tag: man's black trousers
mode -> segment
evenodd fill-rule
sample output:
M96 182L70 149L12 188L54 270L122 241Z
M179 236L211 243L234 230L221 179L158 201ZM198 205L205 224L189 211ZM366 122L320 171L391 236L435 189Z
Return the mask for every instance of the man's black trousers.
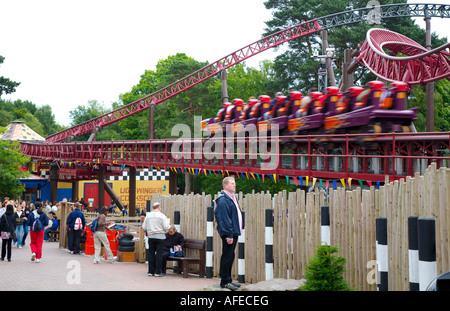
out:
M228 244L226 240L227 236L222 236L222 253L220 261L220 272L221 281L220 285L223 286L231 282L232 282L231 271L235 256L235 250L238 239L237 235L233 237L233 244Z

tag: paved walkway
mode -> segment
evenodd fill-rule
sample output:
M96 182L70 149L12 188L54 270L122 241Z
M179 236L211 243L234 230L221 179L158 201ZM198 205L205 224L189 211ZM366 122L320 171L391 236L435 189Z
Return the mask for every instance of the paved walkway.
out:
M93 264L93 256L81 254L75 255L63 249L59 249L59 242L44 242L41 263L32 262L28 235L26 245L21 249L13 245L11 263L6 260L0 262L0 291L106 291L110 290L121 291L194 291L206 286L218 284L220 280L216 279L200 278L194 274L185 279L168 269L166 277L151 277L147 275L147 265L143 263L124 263L118 262L110 263L102 260L99 264Z

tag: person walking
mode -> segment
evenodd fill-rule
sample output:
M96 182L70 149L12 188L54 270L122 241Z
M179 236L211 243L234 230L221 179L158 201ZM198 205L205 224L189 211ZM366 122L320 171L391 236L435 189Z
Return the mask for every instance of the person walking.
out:
M148 275L157 277L164 276L162 269L163 264L163 260L162 255L165 243L165 234L170 228L170 223L168 219L161 211L161 203L153 203L153 210L149 213L147 215L143 223L142 228L147 231L148 246L148 250L149 254L148 259Z
M17 244L18 249L23 247L23 243L24 229L27 218L24 211L23 210L23 204L21 204L17 206L17 210L14 215L15 216L16 228L15 235L16 233L16 239L14 240Z
M33 203L30 203L29 207L25 201L23 201L22 204L22 209L24 213L25 219L26 217L27 221L30 214L35 208ZM29 227L25 222L23 225L24 232L22 240L22 247L25 246L25 242L28 235Z
M235 195L236 189L236 184L233 177L225 177L222 182L223 190L216 200L215 216L217 224L217 229L222 241L222 253L220 261L220 270L219 274L221 279L220 286L231 290L237 290L240 285L232 282L231 271L235 256L235 250L238 238L241 234L241 232L244 227L241 210Z
M9 204L6 207L5 213L1 216L0 221L0 229L2 242L1 259L2 262L6 256L9 263L11 260L11 254L12 242L16 237L15 233L16 225L16 221L14 213L14 209L13 205Z
M42 210L42 206L40 202L36 202L35 206L36 208L29 215L26 225L30 227L29 234L30 232L30 245L32 254L31 261L35 261L39 263L42 257L42 248L44 236L44 227L48 225L48 218L46 214Z
M110 246L108 238L106 233L107 227L111 222L105 218L109 210L105 207L102 207L99 212L99 214L97 217L97 228L93 234L95 251L94 256L94 262L95 264L99 263L100 259L101 248L102 243L106 252L107 258L110 263L116 261L117 257L113 256Z
M69 214L67 219L68 235L68 248L73 254L77 254L81 253L80 243L81 237L86 225L84 213L80 210L81 204L75 202L74 206L74 210Z

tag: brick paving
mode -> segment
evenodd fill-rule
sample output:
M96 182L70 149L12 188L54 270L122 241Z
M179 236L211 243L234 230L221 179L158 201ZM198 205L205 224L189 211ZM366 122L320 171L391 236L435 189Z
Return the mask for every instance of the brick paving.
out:
M200 278L194 274L184 278L168 269L166 277L151 277L147 275L147 265L143 263L133 263L117 262L111 263L101 260L99 264L93 264L93 256L82 254L72 255L65 249L59 249L59 242L44 242L41 263L31 262L31 253L28 235L26 244L21 250L13 245L11 263L6 260L0 262L0 291L106 291L110 290L119 291L194 291L206 286L214 285L219 283L218 279Z

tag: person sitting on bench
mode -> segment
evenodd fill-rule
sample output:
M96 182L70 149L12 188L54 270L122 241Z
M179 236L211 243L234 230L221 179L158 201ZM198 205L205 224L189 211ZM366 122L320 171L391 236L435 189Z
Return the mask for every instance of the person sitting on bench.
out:
M48 241L50 237L49 234L50 232L58 230L59 222L57 219L57 217L53 211L51 211L48 213L49 217L49 222L47 227L45 228L44 229L44 240L47 241Z
M176 228L172 225L169 230L165 235L166 235L165 244L162 255L163 260L162 265L162 271L165 275L167 259L171 254L171 248L177 258L178 257L183 257L184 255L184 243L185 245L184 237L181 233L177 232Z

